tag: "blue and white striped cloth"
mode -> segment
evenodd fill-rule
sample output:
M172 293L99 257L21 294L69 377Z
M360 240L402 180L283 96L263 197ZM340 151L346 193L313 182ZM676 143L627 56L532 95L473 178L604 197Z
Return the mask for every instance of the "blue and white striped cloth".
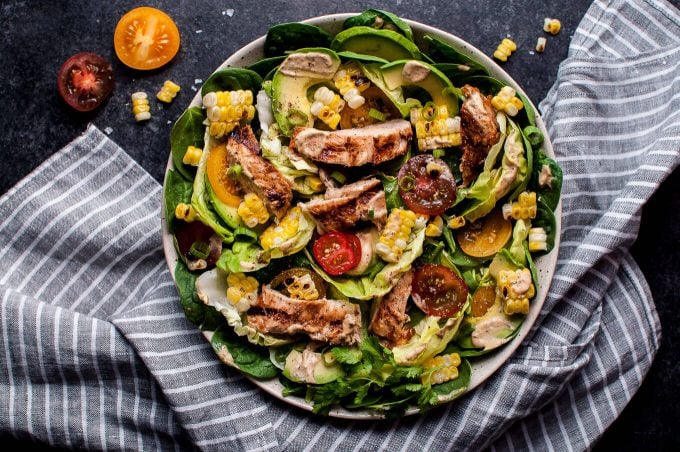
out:
M638 232L642 206L680 161L680 13L664 0L594 2L573 37L568 59L561 64L557 82L541 105L564 175L562 237L557 271L538 323L511 359L481 387L455 402L427 414L390 421L364 423L317 417L277 401L216 359L211 348L183 313L160 247L160 186L119 148L93 126L0 198L0 432L63 447L97 449L359 450L541 449L578 450L590 447L621 412L640 385L659 347L660 325L648 287L628 250Z

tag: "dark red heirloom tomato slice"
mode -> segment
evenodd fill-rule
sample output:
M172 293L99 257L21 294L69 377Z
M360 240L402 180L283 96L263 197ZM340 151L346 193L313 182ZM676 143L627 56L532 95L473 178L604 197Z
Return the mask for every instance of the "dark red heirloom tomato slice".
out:
M208 267L214 265L220 256L221 250L211 246L211 238L214 234L213 230L199 221L188 222L178 221L175 227L174 236L175 234L175 245L180 255L185 259L189 261L195 261L200 259L204 259Z
M323 269L329 274L335 276L340 275L354 268L358 265L361 255L361 244L359 238L353 234L337 231L333 231L320 236L315 242L313 248L314 257Z
M428 264L416 270L412 284L412 298L417 306L428 315L446 318L455 316L464 306L468 295L468 288L464 280L448 267L434 264Z
M77 110L83 112L90 111L98 107L110 94L114 86L114 80L113 71L110 63L102 57L94 53L82 52L72 56L63 64L58 73L57 85L60 95L68 105Z
M455 179L449 167L443 160L436 158L429 154L420 154L408 160L400 170L398 174L399 192L405 204L414 212L427 215L440 215L454 203L456 196L456 186Z

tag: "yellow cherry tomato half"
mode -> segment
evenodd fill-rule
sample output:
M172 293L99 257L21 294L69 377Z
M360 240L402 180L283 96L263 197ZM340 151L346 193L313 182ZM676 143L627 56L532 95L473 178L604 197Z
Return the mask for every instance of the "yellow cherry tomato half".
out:
M159 68L173 59L179 50L180 40L179 30L172 18L162 11L151 7L139 7L128 12L119 20L114 33L114 46L116 54L123 64L134 69L147 70Z

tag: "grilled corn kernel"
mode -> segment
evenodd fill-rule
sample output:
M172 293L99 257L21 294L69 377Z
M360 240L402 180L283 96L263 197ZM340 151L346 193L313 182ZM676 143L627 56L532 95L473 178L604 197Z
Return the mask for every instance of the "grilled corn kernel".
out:
M465 218L462 216L456 216L451 218L450 218L447 224L447 226L451 229L458 229L464 226L465 226L466 222Z
M343 97L349 107L355 109L359 107L365 103L365 98L360 94L370 86L370 81L364 75L360 68L355 63L351 63L341 68L334 76L333 80L336 87Z
M248 310L252 304L256 302L259 284L255 278L251 276L247 276L242 273L230 273L227 278L227 298L230 303L236 307L237 311L244 312Z
M417 108L412 108L410 112L410 120L416 131L416 136L419 150L423 151L447 147L458 146L462 143L461 135L460 117L458 116L451 118L448 113L448 108L444 105L436 105L429 103L423 107Z
M391 211L374 251L386 262L397 262L403 253L407 246L409 238L418 218L417 214L411 211L397 208Z
M530 228L528 235L528 248L530 252L543 251L547 251L547 234L544 228L540 227Z
M316 192L320 192L324 187L323 181L317 176L315 175L310 175L305 177L304 182L304 183L311 191Z
M345 101L337 94L325 86L321 86L315 91L314 98L310 111L312 115L317 117L331 128L336 129L341 117L339 113L345 107Z
M511 86L505 86L492 98L491 103L494 108L499 111L503 111L510 116L515 116L523 107L522 101L516 96L516 92Z
M535 293L535 289L533 284L530 270L525 268L516 270L502 270L499 272L497 289L503 298L504 313L510 315L518 313L527 314L529 310L529 299L534 297Z
M279 246L296 235L301 220L302 212L299 207L292 207L278 224L272 224L264 230L260 237L260 244L265 251Z
M218 139L229 133L241 122L249 122L254 118L255 112L255 108L253 105L253 93L249 90L236 90L234 91L219 91L207 93L203 98L203 106L206 110L209 126L209 134L213 137Z
M166 80L156 96L159 101L166 103L170 103L175 98L177 94L180 90L180 86L169 80Z
M427 359L423 364L423 373L421 376L421 380L423 384L440 384L458 378L459 373L458 368L461 363L461 359L458 353L449 354L437 356Z
M306 273L300 276L293 276L290 281L285 281L284 284L291 298L303 300L315 300L319 299L319 293L314 281L308 273Z
M517 49L515 42L505 37L498 46L493 55L497 59L503 62L507 61L508 57Z
M557 35L560 32L561 28L561 23L558 19L550 18L545 18L544 20L544 24L543 29L544 31L553 35Z
M180 220L187 222L192 222L196 219L197 215L195 210L190 204L180 203L176 206L175 213L175 217Z
M137 122L148 120L151 118L150 108L147 93L139 91L141 92L136 92L131 95L132 105L132 109L136 123Z
M535 218L537 213L536 194L535 192L525 192L520 193L517 201L503 205L502 212L505 219L512 218L516 220L526 220Z
M535 48L536 52L540 53L544 52L547 41L545 37L539 37L537 40L536 46Z
M187 149L183 157L182 161L185 165L198 166L203 152L203 150L194 146L190 145Z
M237 209L238 214L246 225L251 228L255 227L259 224L263 224L267 222L269 218L269 214L262 200L258 196L253 193L247 193L244 197Z
M429 237L438 237L442 234L444 225L443 218L440 216L435 216L432 220L427 226L425 231L425 235Z

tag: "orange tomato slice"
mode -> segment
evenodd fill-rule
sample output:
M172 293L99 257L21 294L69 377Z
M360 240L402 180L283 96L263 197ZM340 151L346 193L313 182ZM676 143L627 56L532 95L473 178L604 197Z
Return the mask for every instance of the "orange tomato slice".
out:
M126 65L134 69L145 70L155 69L164 65L174 58L179 49L180 41L179 31L174 21L164 12L152 7L139 7L128 12L119 20L114 33L114 48L119 59Z
M209 182L216 196L220 201L229 206L238 208L242 198L238 194L239 189L236 183L228 174L229 166L227 162L227 153L226 144L219 144L211 149L206 162L206 173Z
M504 219L501 210L497 208L484 217L459 229L456 238L461 249L465 254L475 257L488 257L494 255L505 245L512 235L512 224L510 220Z
M477 288L472 297L471 304L471 313L473 317L480 317L486 314L490 308L494 305L496 298L496 290L495 286L482 286Z

